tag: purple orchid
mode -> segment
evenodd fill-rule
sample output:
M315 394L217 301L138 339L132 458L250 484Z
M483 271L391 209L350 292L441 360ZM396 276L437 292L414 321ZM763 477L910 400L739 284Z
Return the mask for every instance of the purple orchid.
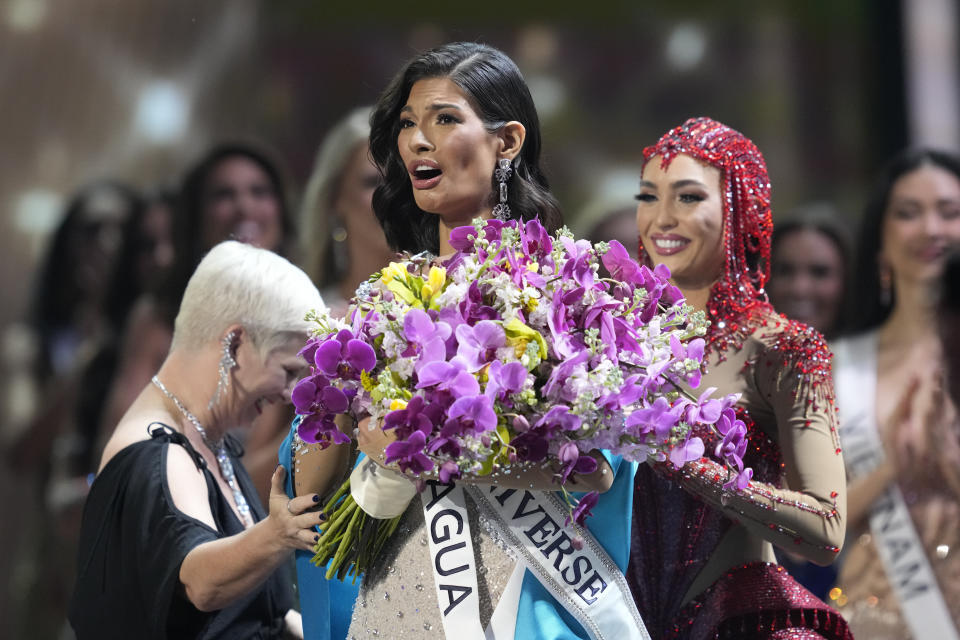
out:
M416 430L405 440L400 440L393 442L386 446L385 451L387 465L396 462L402 471L417 474L421 474L434 468L434 463L424 452L426 437L422 431Z
M435 361L424 364L418 371L418 382L415 388L420 389L431 387L450 392L454 397L476 396L480 391L479 384L475 376L468 372L468 366L463 358L455 357L449 361Z
M597 469L598 465L595 459L588 455L582 455L578 447L572 442L567 442L560 446L557 456L562 466L559 483L564 485L572 474L587 474L592 473Z
M372 347L362 340L356 339L351 331L343 329L333 338L326 340L317 347L314 357L314 364L319 371L330 378L336 377L347 380L359 380L361 371L371 371L376 365L376 355Z
M447 460L440 465L438 472L440 482L446 484L456 479L461 477L461 473L460 469L455 462L451 460Z
M726 409L720 417L717 423L717 431L723 436L723 440L716 446L715 455L736 467L739 471L743 471L743 460L747 447L747 429L744 422L736 418L734 410Z
M591 509L595 507L599 499L599 493L596 491L592 491L582 496L579 500L571 515L565 521L565 526L569 525L571 520L582 526L586 518L592 515Z
M642 284L642 280L639 278L640 266L630 255L623 245L618 240L611 240L609 243L609 250L602 256L601 261L613 279L627 282L633 284Z
M342 390L330 385L328 380L322 376L318 375L302 379L294 388L291 394L291 399L298 414L304 416L298 427L298 433L305 442L327 445L331 442L338 444L349 442L349 438L339 430L334 421L334 416L346 411L349 405L348 398Z
M656 398L652 405L634 410L626 420L626 426L630 429L634 430L640 435L644 435L653 431L658 441L663 441L668 438L672 429L678 424L681 414L677 406L671 406L668 400L662 396Z
M582 419L577 415L572 413L569 406L561 405L554 405L535 423L535 427L542 428L549 436L557 432L575 431L581 427L582 423Z
M454 419L472 426L472 430L477 434L494 429L497 424L497 416L494 410L492 401L489 397L481 395L470 396L458 398L449 408L447 414L449 418Z
M737 490L742 490L748 487L753 477L753 468L747 468L737 473L735 473L728 482L724 483L723 488L726 490L736 489Z
M688 462L699 459L703 456L705 449L703 441L698 437L690 437L681 444L672 448L669 454L669 458L672 464L678 469Z
M415 431L420 431L427 435L431 433L437 421L443 413L436 408L427 404L424 398L420 396L414 396L403 409L398 409L388 412L383 420L383 430L395 429L398 439L405 439Z
M696 424L711 425L716 423L720 418L722 413L725 408L724 401L709 398L717 389L711 386L703 392L695 403L690 403L687 407L685 413L686 421L690 424Z
M459 344L458 355L465 360L469 371L473 372L477 371L496 358L496 350L506 344L506 337L503 327L495 322L484 320L471 327L465 324L457 327L456 334Z
M426 312L419 309L410 309L404 318L404 337L411 342L411 345L419 345L420 358L417 362L417 369L430 362L446 360L446 340L451 336L451 328L449 324L441 321L437 322ZM415 355L415 349L408 355Z
M505 364L495 359L489 366L487 370L488 379L483 393L493 400L497 400L508 394L520 392L523 388L528 376L528 371L520 362L514 361Z
M523 228L522 239L522 245L524 252L536 261L542 261L550 256L553 246L552 240L550 235L538 220L534 219L527 222Z
M462 448L459 441L466 431L467 427L459 420L455 418L449 418L445 422L439 434L433 437L430 441L427 449L430 454L441 454L446 456L452 460L459 458L462 452Z
M574 241L566 237L560 238L568 254L568 259L561 270L560 274L566 280L573 280L585 289L593 288L595 275L590 263L593 253L592 245L586 240Z
M532 429L517 436L511 440L510 445L516 450L518 459L527 462L539 462L545 459L548 453L549 447L549 442L543 433L538 430Z
M571 400L574 398L567 398L563 397L563 389L565 381L570 377L575 369L589 360L590 355L587 350L582 349L577 352L573 353L558 366L554 368L542 390L544 397L553 400Z

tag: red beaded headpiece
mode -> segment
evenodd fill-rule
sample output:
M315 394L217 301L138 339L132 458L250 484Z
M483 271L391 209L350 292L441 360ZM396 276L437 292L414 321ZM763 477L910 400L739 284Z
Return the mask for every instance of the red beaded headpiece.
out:
M742 312L765 298L764 286L769 278L771 237L773 229L770 194L770 183L764 159L755 145L741 133L709 118L691 118L667 133L653 146L644 149L644 166L655 156L659 156L662 167L666 168L677 154L685 154L719 169L723 175L721 187L724 199L724 267L720 279L712 288L708 310L714 322Z

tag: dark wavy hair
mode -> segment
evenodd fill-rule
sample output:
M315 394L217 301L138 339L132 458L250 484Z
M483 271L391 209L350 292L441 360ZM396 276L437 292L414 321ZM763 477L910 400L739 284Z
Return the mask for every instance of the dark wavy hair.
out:
M268 177L277 199L281 218L282 239L279 247L267 247L282 256L289 257L295 239L295 227L285 190L286 188L278 163L264 150L247 142L225 142L214 146L187 171L178 194L173 227L173 238L175 253L175 263L167 280L159 292L159 300L164 313L171 327L187 284L196 267L211 246L205 246L202 231L204 219L205 193L211 176L220 164L229 159L239 157L249 160L261 168Z
M850 298L852 306L848 316L850 321L848 325L850 332L859 333L873 329L883 324L890 314L896 300L896 290L892 291L889 304L884 305L881 299L881 285L877 258L881 248L882 232L893 184L903 176L924 166L935 166L950 172L960 180L960 157L948 152L926 148L915 148L901 151L886 163L878 176L866 206L861 224L853 282L857 283Z
M563 224L558 203L549 191L547 181L540 167L541 136L538 116L528 88L516 64L502 52L490 46L468 42L458 42L441 46L411 59L392 80L378 100L371 115L370 151L383 179L373 194L373 208L391 247L399 251L439 251L438 227L436 217L425 213L416 204L407 170L399 154L398 139L401 110L406 103L412 86L419 80L430 78L448 78L458 86L489 132L496 132L511 120L524 124L526 135L522 149L513 162L513 175L509 181L508 200L512 217L526 221L537 217L551 233ZM496 188L491 169L491 205Z

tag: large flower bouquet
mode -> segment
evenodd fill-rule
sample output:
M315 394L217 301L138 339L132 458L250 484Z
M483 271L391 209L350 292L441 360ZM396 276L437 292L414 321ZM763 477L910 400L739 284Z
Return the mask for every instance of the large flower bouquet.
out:
M302 352L312 371L292 392L301 421L297 431L305 442L346 443L350 439L334 424L336 414L347 413L357 420L366 418L396 438L385 450L385 462L416 478L435 478L445 483L467 476L505 475L533 465L551 470L571 509L570 519L581 525L598 498L594 491L575 501L565 488L573 476L595 472L598 461L588 453L601 448L631 460L667 460L677 467L704 454L704 442L694 432L707 426L724 437L715 451L729 469L728 486L745 486L751 471L743 468L746 428L734 415L735 396L712 399L712 388L696 398L684 390L699 386L707 320L685 303L679 290L667 282L667 268L639 266L620 243L577 242L565 229L552 238L538 222L479 221L452 231L451 244L458 252L442 263L422 255L388 266L360 288L346 322L314 313L318 328ZM352 500L346 484L324 506L327 516L313 561L319 565L333 557L327 576L360 575L396 526L396 521L371 518ZM610 276L600 277L600 263Z

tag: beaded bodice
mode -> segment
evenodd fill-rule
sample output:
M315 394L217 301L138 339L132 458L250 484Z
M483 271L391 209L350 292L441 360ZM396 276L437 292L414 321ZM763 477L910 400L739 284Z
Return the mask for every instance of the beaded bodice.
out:
M764 540L819 558L833 556L842 538L842 506L836 503L844 479L835 426L828 352L819 336L797 323L786 321L762 303L730 328L724 351L712 353L701 387L717 387L725 393L741 393L737 410L748 429L749 447L743 462L755 471L751 484L742 493L722 490L727 473L711 455L718 439L709 432L702 433L709 454L677 471L667 464L640 467L635 482L631 560L627 575L639 609L653 637L659 637L674 628L693 583L703 571L714 580L730 567L714 554L732 527L744 527L760 548ZM824 366L811 365L822 356Z

